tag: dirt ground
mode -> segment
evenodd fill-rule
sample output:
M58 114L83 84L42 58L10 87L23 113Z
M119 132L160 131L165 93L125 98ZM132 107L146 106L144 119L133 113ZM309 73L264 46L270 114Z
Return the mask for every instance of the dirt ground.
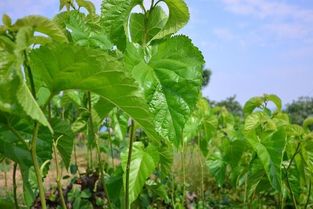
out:
M14 165L12 161L9 165L9 170L6 172L0 170L0 197L12 197L13 191L13 167ZM86 146L76 146L76 156L79 172L84 173L87 166ZM49 171L45 179L44 184L47 193L50 188L56 186L56 173L54 157L51 162ZM21 202L23 199L23 186L22 177L19 169L17 169L16 177L17 185L17 190L18 198ZM62 171L62 176L71 175L70 172L63 168ZM102 155L102 159L110 164L111 159L106 156ZM62 185L66 186L70 178L62 181ZM73 152L71 163L75 163L75 156ZM95 152L93 152L93 162L96 162L96 157ZM115 160L114 163L119 164L119 160ZM58 157L59 162L62 160Z

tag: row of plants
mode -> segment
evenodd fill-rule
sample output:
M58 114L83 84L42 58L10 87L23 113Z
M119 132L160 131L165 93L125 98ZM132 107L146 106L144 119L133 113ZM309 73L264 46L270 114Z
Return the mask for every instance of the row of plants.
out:
M13 23L8 15L4 15L0 29L0 149L1 161L13 162L13 196L15 208L127 208L212 208L233 207L258 208L262 206L286 208L307 208L311 205L312 147L313 135L309 128L313 120L308 118L302 126L290 124L288 115L281 112L281 100L276 95L267 95L250 99L244 107L244 117L234 116L222 107L210 108L206 100L201 97L203 56L188 37L174 34L188 22L189 16L188 7L183 0L152 0L148 6L141 0L103 0L100 15L96 14L95 6L90 1L80 0L72 1L60 0L60 10L64 9L51 20L41 16L26 16ZM50 172L54 173L56 183L49 194L44 186L45 176ZM18 170L22 173L23 185L23 201L19 200L16 179ZM77 160L78 145L86 147L85 166L80 166ZM198 164L196 178L189 178L193 172L189 167ZM266 104L271 101L277 106L275 110L269 109ZM64 168L71 175L64 175Z
M3 24L0 30L1 59L0 64L0 108L1 112L0 151L3 157L14 161L21 171L23 179L23 194L26 205L47 209L47 202L43 182L53 155L59 154L65 167L69 169L73 146L73 139L82 132L88 141L87 176L94 173L98 179L96 185L102 188L108 203L109 207L128 208L138 197L146 180L158 166L162 160L159 152L172 143L179 145L184 125L195 106L201 88L203 59L201 53L185 35L173 35L186 24L189 18L188 8L184 1L151 1L147 7L141 0L103 1L100 15L98 15L92 2L83 0L71 1L61 0L60 9L66 8L51 20L45 17L32 15L19 19L13 24L9 16L3 14ZM101 135L108 132L112 149L111 126L121 110L124 116L129 131L112 134L112 137L128 138L121 146L121 167L110 172L105 169L100 145ZM61 173L58 158L54 157L56 168L56 179L60 203L63 208L68 208L61 181ZM108 173L113 179L118 178L117 185L111 187L107 183L114 180L106 180ZM96 149L97 163L94 169L91 155ZM36 183L30 181L32 175L36 176ZM168 7L168 15L161 5ZM40 201L34 201L38 193ZM19 207L15 198L16 208Z

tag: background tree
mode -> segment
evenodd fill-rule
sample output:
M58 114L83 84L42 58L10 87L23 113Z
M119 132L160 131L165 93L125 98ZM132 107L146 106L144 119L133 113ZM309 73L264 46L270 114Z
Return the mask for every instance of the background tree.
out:
M236 95L235 95L233 96L232 96L220 101L208 100L210 99L206 98L208 102L211 107L215 107L217 106L224 107L230 112L234 115L240 117L243 115L242 107L240 103L236 100Z
M216 106L223 106L230 112L234 115L237 116L241 117L243 115L242 108L241 104L236 100L236 95L234 95L232 96L227 98L223 100L216 103Z
M203 69L203 73L202 78L203 76L202 88L206 87L208 84L209 84L212 73L211 69L207 68L206 69L204 65L202 68Z
M301 125L305 119L309 117L309 116L313 116L313 97L301 97L296 100L295 100L291 103L286 105L286 109L285 111L289 114L291 122L294 123L299 124Z

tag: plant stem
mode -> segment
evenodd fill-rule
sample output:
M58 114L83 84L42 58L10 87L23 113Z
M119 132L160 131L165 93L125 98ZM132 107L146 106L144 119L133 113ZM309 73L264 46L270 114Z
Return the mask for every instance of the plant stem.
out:
M309 190L306 203L304 209L307 209L310 199L311 193L311 189L312 183L310 178L309 186Z
M32 159L35 171L38 186L41 205L42 209L47 209L46 204L45 193L43 184L42 179L40 168L37 158L36 149L36 144L39 128L39 123L37 122L35 122L35 126L33 131L33 135L31 143L31 151Z
M76 136L73 141L73 146L74 154L74 158L75 164L77 168L77 170L80 176L80 173L78 167L77 153L76 142L75 143L76 139Z
M54 141L53 143L53 149L55 161L56 171L56 180L58 189L61 202L62 207L63 209L67 209L67 208L64 197L61 181L61 173L60 168L57 157L57 145Z
M247 175L246 173L244 178L245 178L244 182L245 180L244 193L244 204L246 208L247 202L247 198L248 194L247 190L248 184L248 173Z
M17 191L16 176L17 165L18 165L15 161L13 169L13 196L15 205L15 209L19 209L18 201L17 196Z
M175 179L173 175L171 175L171 179L173 179L169 182L171 182L171 199L172 207L175 208L175 201L174 197L175 191Z
M135 127L134 122L135 121L131 120L130 135L128 155L127 163L126 168L126 173L125 190L125 207L126 209L130 209L129 196L129 185L130 169L132 153L133 143L134 138L135 134Z
M284 195L282 194L279 195L280 203L280 208L283 209L284 209L285 205Z
M113 171L113 172L115 171L114 156L112 141L111 133L110 129L110 125L108 125L107 129L108 127L108 136L110 149L111 155L111 160Z
M104 179L104 168L103 163L101 158L101 154L99 144L99 137L97 136L95 136L96 145L97 153L98 162L100 173L100 177L101 183L103 187L103 189L106 195L108 202L109 209L110 208L112 208L108 193L106 185Z
M91 93L89 92L87 93L88 97L88 103L89 119L89 126L90 134L92 135L92 139L95 141L96 149L97 152L96 153L98 161L98 166L100 174L100 181L102 185L108 201L108 204L109 208L113 208L111 207L111 203L109 197L104 179L104 168L103 163L101 157L101 153L99 144L100 144L99 138L96 134L94 130L94 126L93 121L92 112Z
M39 164L37 159L36 148L36 144L39 128L40 124L37 122L36 121L34 126L33 133L33 134L30 147L31 154L34 167L37 181L39 192L41 204L42 209L46 209L47 208L46 205L45 193L43 185L41 173ZM25 50L24 51L24 66L27 70L27 71L29 78L31 89L32 96L36 99L36 92L33 77L30 66L28 64L27 54Z
M285 168L285 175L287 186L290 192L290 193L293 203L294 208L298 209L297 208L297 204L296 199L293 193L292 189L290 185L288 174L288 171L292 164L297 154L299 153L300 149L300 143L301 145L300 141L297 145L297 147L291 159L287 168Z
M182 203L183 207L184 207L185 201L186 180L186 174L185 159L185 143L183 137L182 138L182 143L181 158L182 167L183 177L183 189L182 194L183 192Z
M23 63L25 68L26 68L29 79L30 84L31 88L31 92L34 98L36 99L36 93L35 88L34 81L30 66L28 65L28 61L27 54L26 50L23 51L24 57L24 63Z
M202 160L202 153L200 147L201 134L199 132L198 137L198 149L200 157L200 161L198 162L200 162L201 172L201 191L202 205L203 209L204 209L204 205L205 207L204 202L205 201L204 198L205 200L204 193L204 166Z
M296 150L293 155L286 170L288 171L293 162L294 159L299 152L300 150L300 143L301 145L300 141L297 145Z

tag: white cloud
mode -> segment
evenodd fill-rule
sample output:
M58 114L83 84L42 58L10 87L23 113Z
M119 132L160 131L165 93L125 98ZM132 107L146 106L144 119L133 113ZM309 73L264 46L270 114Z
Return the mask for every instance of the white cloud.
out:
M225 28L217 28L213 30L213 34L220 39L224 41L230 41L234 40L235 36L229 29Z
M30 0L0 0L0 15L4 14L5 13L12 17L14 20L30 14L47 16L48 17L52 17L58 13L59 9L59 1L57 0L36 0L38 1ZM100 12L100 8L102 0L91 0L95 5L97 12Z
M255 29L254 33L256 33L260 36L263 36L267 38L272 38L276 40L289 39L300 40L310 39L313 35L313 10L285 3L280 1L274 0L222 0L226 10L230 12L238 15L247 16L258 19Z
M289 18L306 20L313 21L313 11L308 9L302 8L292 5L286 3L280 2L273 0L222 0L225 5L227 10L239 14L248 15L252 15L261 18Z
M32 14L37 15L42 15L46 16L51 14L47 14L47 11L53 11L55 15L58 10L59 6L59 2L57 1L37 0L39 1L27 0L22 0L24 1L16 0L7 0L5 1L1 1L0 4L0 14L6 13L14 19L15 19L28 15Z

